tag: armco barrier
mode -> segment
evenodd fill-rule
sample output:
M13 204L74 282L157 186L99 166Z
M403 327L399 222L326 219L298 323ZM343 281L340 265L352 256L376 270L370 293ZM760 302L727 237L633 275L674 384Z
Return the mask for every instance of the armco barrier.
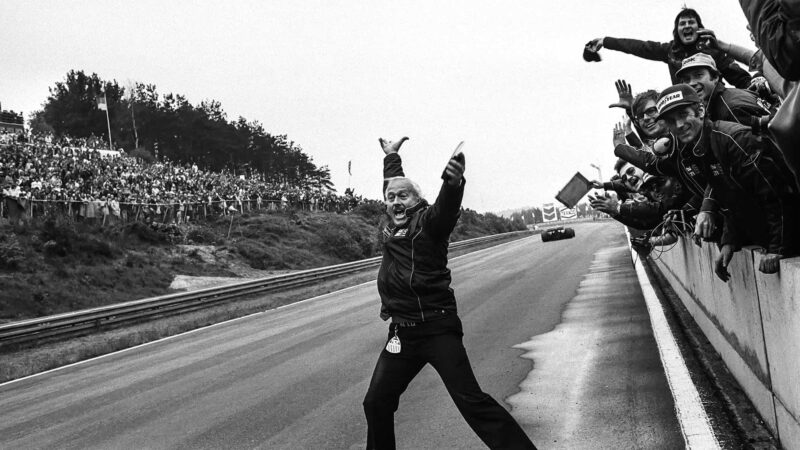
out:
M312 284L324 279L351 273L370 268L377 268L381 260L381 256L367 259L331 266L246 281L224 286L208 288L186 293L173 294L50 316L8 323L0 325L0 346L48 338L75 336L100 329L108 325L137 322L167 315L191 311L222 302L239 299L254 294L271 292L287 288ZM522 236L533 234L529 231L516 231L470 239L451 243L450 250L466 249L516 236Z
M704 243L701 248L688 239L681 239L673 248L662 253L655 252L650 256L723 359L769 427L786 449L800 449L800 257L781 261L780 274L766 275L756 270L762 255L754 249L745 249L736 253L729 267L731 278L727 284L717 278L713 270L714 260L718 252L715 246Z

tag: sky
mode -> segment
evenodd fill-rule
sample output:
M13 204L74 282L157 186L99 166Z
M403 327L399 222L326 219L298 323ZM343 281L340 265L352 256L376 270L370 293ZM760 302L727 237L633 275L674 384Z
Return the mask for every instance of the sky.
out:
M587 63L581 58L584 44L595 37L612 36L666 42L672 39L673 19L684 4L699 11L704 24L725 41L752 46L739 3L732 0L684 0L502 1L291 1L108 1L18 1L4 5L0 21L0 99L3 109L28 113L41 108L51 87L73 69L98 74L102 79L155 84L161 94L183 93L194 105L207 98L220 101L230 121L242 116L259 122L273 135L286 134L321 166L328 166L339 193L349 186L364 197L381 199L382 155L378 139L410 138L401 149L406 175L418 182L431 202L439 191L441 171L458 142L465 141L466 183L463 206L481 212L497 212L554 202L555 195L577 171L590 179L609 178L613 171L612 129L625 113L607 106L617 100L614 80L627 79L635 93L652 88L661 90L670 84L666 64L603 49L600 63Z

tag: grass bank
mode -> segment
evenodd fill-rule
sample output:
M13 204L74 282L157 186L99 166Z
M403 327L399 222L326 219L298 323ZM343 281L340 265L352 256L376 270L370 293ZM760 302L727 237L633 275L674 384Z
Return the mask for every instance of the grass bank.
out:
M90 224L53 220L18 226L0 224L0 320L7 322L71 311L171 293L170 284L177 275L233 277L250 277L323 266L366 258L378 255L381 208L375 204L363 206L350 214L337 214L294 211L223 218L206 224L177 227L136 224L119 225L101 228ZM223 321L265 310L375 279L375 268L308 287L240 300L202 310L68 340L0 348L4 363L0 367L0 382L6 381ZM514 230L514 226L503 218L465 210L453 236L454 241Z

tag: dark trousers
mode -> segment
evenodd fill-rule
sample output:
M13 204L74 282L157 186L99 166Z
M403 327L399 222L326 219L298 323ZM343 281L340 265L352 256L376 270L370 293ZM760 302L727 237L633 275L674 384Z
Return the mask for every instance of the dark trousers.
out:
M391 354L384 348L378 360L363 404L368 426L367 449L390 450L395 449L394 414L398 408L399 398L411 381L427 363L431 364L440 376L456 406L469 425L490 449L536 449L534 445L510 414L489 395L482 391L475 377L462 342L459 318L456 316L434 322L435 326L443 326L447 329L442 334L428 334L430 330L411 328L399 328L398 333L402 348L400 354ZM394 336L394 323L388 337ZM429 327L428 323L422 324L418 328Z

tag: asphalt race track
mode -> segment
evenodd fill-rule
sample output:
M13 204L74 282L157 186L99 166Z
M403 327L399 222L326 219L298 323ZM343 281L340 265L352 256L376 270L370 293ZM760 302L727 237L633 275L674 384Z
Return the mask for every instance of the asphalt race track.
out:
M163 448L167 449L238 448L293 449L364 449L366 432L361 403L379 351L385 343L387 325L378 318L379 302L374 282L329 295L222 324L0 386L0 448L119 449ZM576 238L544 243L535 236L455 258L450 264L465 333L465 344L477 376L484 389L509 409L539 448L683 448L683 440L629 256L621 226L612 222L575 224ZM427 366L404 394L396 418L398 449L460 449L485 448L460 416L435 372Z

